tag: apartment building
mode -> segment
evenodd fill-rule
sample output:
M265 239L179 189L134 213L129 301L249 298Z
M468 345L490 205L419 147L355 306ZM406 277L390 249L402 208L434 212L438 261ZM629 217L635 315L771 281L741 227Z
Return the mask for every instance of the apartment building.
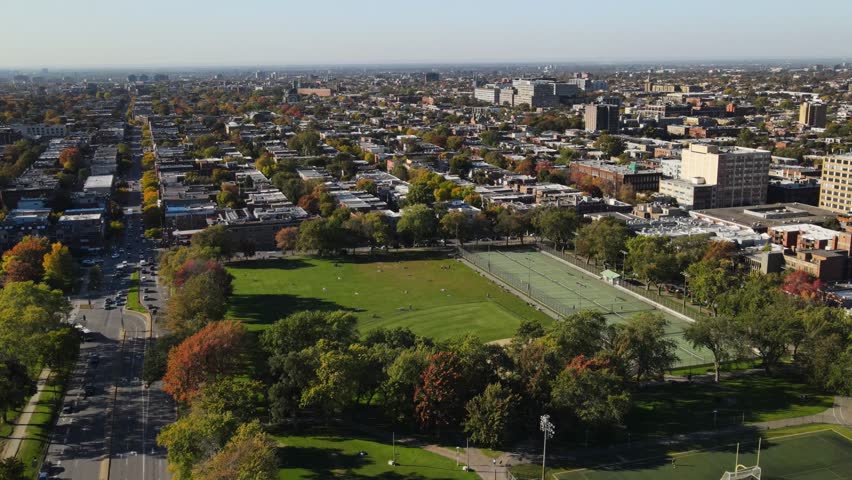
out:
M688 150L682 151L681 178L697 184L714 185L711 202L711 208L719 208L765 204L769 178L768 173L772 155L768 151L738 147L721 147L713 145L691 144Z
M827 108L825 104L810 102L804 102L800 105L799 124L816 128L825 128L827 123L826 118Z
M822 174L820 185L819 207L838 213L849 213L852 209L852 155L839 155L837 156L830 156L823 159Z
M585 130L589 132L606 131L606 132L615 133L619 131L619 108L617 105L601 104L591 104L586 106L584 116Z

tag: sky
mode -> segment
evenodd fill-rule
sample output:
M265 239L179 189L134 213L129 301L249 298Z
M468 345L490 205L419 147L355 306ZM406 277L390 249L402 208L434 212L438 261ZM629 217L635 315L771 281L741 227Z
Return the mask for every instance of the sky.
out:
M397 0L7 0L0 9L0 69L43 67L114 67L213 66L456 63L579 62L840 58L852 58L852 0L713 0L695 3L682 0L439 0L417 2Z

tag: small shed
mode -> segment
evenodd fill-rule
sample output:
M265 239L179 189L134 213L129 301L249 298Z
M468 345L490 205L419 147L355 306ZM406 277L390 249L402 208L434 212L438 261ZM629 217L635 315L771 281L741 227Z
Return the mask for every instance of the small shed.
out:
M601 272L601 278L608 283L614 285L620 285L621 275L618 273L607 269Z

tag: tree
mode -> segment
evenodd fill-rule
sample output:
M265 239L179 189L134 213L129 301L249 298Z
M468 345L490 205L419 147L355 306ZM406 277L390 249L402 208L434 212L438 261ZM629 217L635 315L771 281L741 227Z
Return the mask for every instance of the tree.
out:
M0 479L5 480L23 480L26 478L25 474L26 468L22 461L16 457L8 457L0 461Z
M447 236L456 239L462 247L468 235L468 231L469 221L467 215L459 211L451 211L442 217L440 221L441 231Z
M568 412L587 428L598 429L619 425L631 406L630 396L618 374L610 369L606 361L580 356L573 359L559 374L552 383L552 394L551 405L557 410Z
M166 372L168 364L168 356L171 349L184 341L184 336L173 334L168 334L157 338L155 342L147 348L143 361L142 372L142 380L148 383L153 383L162 379Z
M626 145L623 140L619 137L604 133L594 142L594 147L603 152L608 158L620 156L626 149Z
M315 130L305 130L307 131L300 132L289 139L288 143L289 149L296 150L301 156L313 156L319 154L321 151L319 144L320 140L320 136Z
M258 420L238 426L236 432L223 449L209 459L195 467L192 472L192 478L198 480L258 480L275 478L278 473L278 458L277 453L278 447L273 438L263 432Z
M480 139L484 145L491 147L496 147L500 140L501 136L499 132L492 130L486 130L480 134Z
M210 414L199 411L191 410L189 414L179 418L173 423L163 427L157 437L157 444L167 449L168 468L175 480L191 480L193 468L213 455L225 446L237 428L237 421L228 413L222 415Z
M673 281L679 274L678 267L670 238L663 236L652 236L640 235L627 241L627 247L626 268L630 270L650 288L651 283L656 284L660 290L664 283Z
M664 371L672 366L677 359L675 342L666 335L665 328L669 323L659 312L641 312L630 317L626 323L618 326L616 337L616 352L621 355L628 367L635 375L636 380L653 379L662 378Z
M796 296L808 301L816 301L822 294L822 282L809 273L799 270L794 270L785 277L781 287L782 291L790 295Z
M91 291L96 291L100 289L102 282L103 278L103 274L100 265L95 265L89 269L88 282L88 289Z
M76 171L80 168L82 156L80 151L80 149L73 147L63 149L60 153L59 162L64 169L68 171Z
M404 209L397 225L397 232L409 240L409 244L422 244L430 240L434 237L437 226L437 222L434 211L426 205L418 204Z
M362 178L357 181L355 185L355 189L359 191L363 191L374 195L378 195L378 189L375 181L371 179L367 178Z
M317 369L315 378L302 393L301 402L301 407L316 406L327 415L339 413L354 400L359 390L359 381L360 374L367 366L368 349L360 344L353 344L344 349L331 349L321 352L319 356L319 365Z
M199 392L192 400L192 409L199 409L205 412L221 415L229 413L240 422L248 422L257 417L264 405L264 384L256 380L240 377L224 376L213 381L204 383Z
M150 205L143 208L142 216L142 220L144 225L147 229L158 229L162 224L162 210L159 206L155 205Z
M483 392L470 400L465 407L467 413L464 425L464 431L474 443L489 448L497 448L506 442L515 404L519 402L519 397L499 383L492 383L487 386Z
M432 353L422 346L404 349L396 355L386 368L387 373L381 388L384 399L384 407L389 418L397 422L408 423L412 420L413 409L411 407L414 396L420 382L421 376L429 363Z
M61 328L61 321L70 311L70 305L60 291L50 289L47 285L30 282L14 282L6 284L0 292L0 351L9 357L19 359L33 374L38 372L40 363L43 363L54 347L48 332Z
M25 236L14 246L2 254L2 269L6 282L24 282L29 281L38 282L42 280L44 275L44 257L52 250L46 237Z
M275 240L277 248L284 252L291 251L296 249L299 232L298 227L284 227L276 233Z
M729 359L739 348L742 344L737 330L738 326L734 320L726 316L716 316L712 317L701 317L694 322L688 325L684 332L684 338L697 348L702 347L711 351L714 359L714 381L718 384L721 363Z
M214 225L194 234L191 239L191 246L198 248L210 248L217 253L218 258L230 258L234 256L238 250L239 246L235 236L223 225Z
M432 355L426 368L421 375L421 380L414 393L415 413L420 427L424 429L439 429L443 427L456 425L461 417L463 406L461 392L462 387L461 361L456 355L450 352L440 352Z
M0 361L0 418L3 424L7 422L7 412L20 407L25 403L28 398L36 392L36 384L28 374L27 367L16 359L10 357Z
M179 333L185 333L197 331L208 323L222 319L227 309L227 300L230 294L230 282L223 280L223 272L229 279L227 272L212 269L189 277L177 291L169 299L167 305L167 318L166 322L169 329Z
M579 223L576 212L570 209L552 207L544 210L535 217L535 224L542 236L553 242L556 247L563 250L573 243L575 233Z
M65 291L70 290L74 279L74 262L69 249L60 242L52 243L50 252L46 253L43 258L44 280L49 286Z
M577 356L593 357L603 350L611 346L612 338L614 333L602 313L596 310L583 310L565 317L563 321L555 323L547 335L559 353L560 358L566 361Z
M713 309L714 314L718 314L718 307L717 302L721 295L728 291L731 285L737 283L738 276L735 271L733 263L729 260L710 258L689 265L685 273L689 295L702 304L707 305Z
M352 313L340 310L331 312L321 311L304 311L295 313L277 321L261 334L261 344L266 352L271 356L297 352L313 346L321 340L325 340L346 346L357 341L359 334L356 327L358 321Z
M232 372L239 363L239 355L242 351L245 339L245 328L238 322L230 321L213 322L189 337L169 352L167 369L163 381L163 390L170 394L177 402L189 403L199 391L202 384Z
M603 217L579 229L576 241L576 252L593 260L612 267L616 266L623 257L621 252L626 248L626 243L631 235L630 230L625 223L612 217Z
M320 255L325 255L340 250L343 245L343 231L339 222L334 222L325 218L315 218L304 222L300 225L297 242L297 250L305 252L308 251L315 251Z
M381 246L385 247L389 246L393 239L393 229L385 214L378 212L369 212L364 217L364 234L372 250L377 246Z

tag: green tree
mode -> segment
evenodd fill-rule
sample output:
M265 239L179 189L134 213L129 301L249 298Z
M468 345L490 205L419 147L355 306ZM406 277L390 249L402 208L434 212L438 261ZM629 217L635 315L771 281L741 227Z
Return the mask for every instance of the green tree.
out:
M618 374L610 369L606 361L580 356L572 360L565 369L561 371L552 384L552 395L551 406L560 411L567 412L574 417L586 428L597 429L609 428L620 424L631 405L630 396Z
M679 275L678 267L674 250L670 238L663 236L651 236L642 235L631 238L626 244L628 253L626 259L626 267L645 283L649 290L651 283L657 284L659 291L664 283L674 281Z
M36 392L36 384L29 375L26 366L13 358L7 358L4 360L0 361L0 418L3 424L7 422L7 412L20 407L25 403L28 398Z
M618 265L623 257L621 252L626 248L626 243L632 234L625 223L612 217L603 217L579 229L576 241L576 252L596 262L600 262L611 267Z
M405 208L399 221L397 227L397 232L402 236L407 239L409 244L422 244L432 239L436 233L437 223L434 210L425 205L419 204Z
M624 359L625 363L635 376L636 381L662 378L665 370L671 367L677 359L675 342L667 336L665 331L668 321L658 312L641 312L630 317L626 323L619 325L616 335L616 352Z
M15 457L8 457L0 461L0 479L5 480L24 480L26 467L21 460Z
M345 349L331 349L320 353L319 364L314 381L302 392L301 407L315 406L328 415L340 413L343 409L351 404L355 399L360 387L358 381L360 374L367 365L368 349L360 344L353 344Z
M102 284L103 278L103 274L100 265L95 265L89 269L88 282L88 287L90 291L96 291L100 289Z
M442 217L440 221L441 230L446 237L454 238L463 246L465 241L468 236L469 224L470 223L466 214L459 211L451 211Z
M729 359L739 350L742 344L737 325L734 320L726 316L716 316L712 317L701 317L694 322L688 325L684 332L684 338L695 347L704 347L713 354L714 374L714 381L718 383L721 363Z
M313 156L318 155L321 151L320 144L320 135L314 130L306 130L295 135L288 140L288 145L290 149L295 150L302 156Z
M626 145L623 140L619 137L605 133L604 132L594 143L594 147L604 153L608 157L616 157L622 154L626 149Z
M717 302L721 295L728 291L731 285L735 285L740 281L733 263L729 260L707 259L689 265L685 274L687 282L688 293L697 301L712 308L715 315L719 312Z
M555 247L563 250L574 242L574 235L577 229L579 222L576 212L573 210L564 208L552 207L541 211L535 218L534 223L541 235L554 243Z
M205 383L200 390L199 394L192 399L192 408L201 410L207 413L222 415L229 413L240 422L249 422L260 414L264 404L263 385L261 381L240 377L224 376L212 382Z
M464 423L464 431L475 444L484 446L488 448L496 448L504 444L507 440L514 408L520 398L498 382L487 385L484 391L467 402L465 409L467 414Z
M612 339L614 333L611 326L607 325L606 319L601 312L594 310L583 310L568 316L562 321L556 322L547 334L548 338L552 340L553 344L559 353L560 358L566 361L579 356L593 357L603 350L611 347Z
M221 320L227 310L227 301L230 294L230 285L224 283L216 272L208 271L189 278L168 300L166 323L170 330L179 333L185 333L197 331L210 322Z
M222 415L205 413L200 411L191 410L189 414L179 418L177 421L162 428L157 438L158 445L167 449L168 468L175 480L192 480L192 470L226 445L238 426L236 419L229 413Z
M224 225L214 225L194 234L191 239L191 245L198 249L209 248L216 253L218 258L231 258L238 252L239 246L237 239Z

